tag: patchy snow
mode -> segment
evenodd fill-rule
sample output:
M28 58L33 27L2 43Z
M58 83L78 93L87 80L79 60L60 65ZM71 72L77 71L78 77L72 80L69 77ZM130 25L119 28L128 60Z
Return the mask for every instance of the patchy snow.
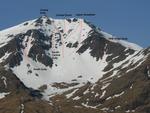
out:
M103 90L109 86L110 84L111 83L106 83L108 84L103 85L101 89L102 90Z
M2 76L1 79L2 79L5 86L6 89L7 87L7 78L4 76Z
M8 58L11 53L6 52L5 55L0 58L0 63L4 61Z
M113 98L118 97L124 94L124 91L119 94L115 94L113 97Z
M21 112L19 113L24 113L24 104L21 104Z
M116 106L115 109L117 109L121 107L122 106Z
M69 98L73 96L73 94L75 94L77 90L78 92L78 89L75 89L75 90L71 92L71 93L66 95L67 98Z
M117 57L112 58L112 60L116 59L120 56L115 56Z
M76 108L82 108L82 106L73 106Z
M99 93L97 93L96 92L95 97L98 97L99 95Z
M131 90L133 87L133 83L130 87Z
M113 68L110 70L106 72L105 73L105 74L109 72L113 71L113 74L110 76L104 79L105 80L111 78L116 75L117 75L120 69L128 67L130 63L131 64L132 63L131 60L134 60L136 55L140 52L138 51L137 50L134 54L130 55L127 57L125 57L127 58L117 63L115 63L113 64ZM118 70L117 68L120 66L123 66ZM136 59L136 62L133 63L135 63L139 60ZM142 55L141 54L141 56L142 56ZM127 62L129 63L126 63Z
M142 64L145 60L143 60L147 58L147 55L140 54L142 53L142 51L140 52L133 57L133 58L129 60L129 64L133 64L132 65L136 63L138 63L136 66L126 71L128 72L135 69ZM126 64L126 66L127 66L127 65Z
M124 91L118 94L115 94L115 95L111 97L111 96L106 99L107 100L109 100L113 98L119 97L124 94Z
M4 93L0 93L0 99L2 99L7 95L11 93L9 92L7 93L3 92Z
M142 51L136 52L132 55L129 56L127 60L124 60L128 62L127 63L123 63L122 67L120 68L126 68L130 65L134 65L135 64L137 65L132 68L128 70L127 71L127 72L131 71L135 69L139 66L147 59L149 54L145 55L143 53L144 50L140 50ZM136 63L137 63L138 64L136 64Z
M78 88L84 85L82 84L81 84L67 88L61 89L54 87L53 88L51 84L50 83L47 87L47 89L42 93L43 95L43 99L48 100L49 101L51 97L55 96L55 95L64 93L65 92L73 89ZM68 99L70 95L71 96L74 94L70 94L69 96L68 94Z
M118 74L120 73L118 73L120 69L126 68L130 65L134 65L134 64L138 63L136 66L126 71L128 72L135 69L139 66L144 62L148 55L144 55L142 54L143 50L139 51L135 51L134 54L130 55L127 57L125 57L127 58L117 63L115 63L113 64L113 68L110 70L104 73L107 73L113 71L113 74L105 79L104 80L108 79ZM119 70L116 68L120 67ZM117 76L120 77L120 75Z
M84 95L89 93L90 92L88 88L83 92Z
M96 92L93 91L90 93L94 94Z
M108 111L109 109L110 108L105 108L107 107L100 109L103 111Z
M135 110L126 110L128 111L124 111L127 113L135 112Z
M95 83L94 83L91 88L91 90L95 90L94 89L96 85Z
M105 99L108 100L112 99L112 97L108 97L108 98Z
M103 94L99 97L101 98L105 96L106 92L106 90L105 90L101 93Z
M91 106L87 105L88 103L87 104L83 103L82 102L82 106L86 107L87 108L97 109L97 106Z
M74 100L78 100L82 97L77 96L72 99Z

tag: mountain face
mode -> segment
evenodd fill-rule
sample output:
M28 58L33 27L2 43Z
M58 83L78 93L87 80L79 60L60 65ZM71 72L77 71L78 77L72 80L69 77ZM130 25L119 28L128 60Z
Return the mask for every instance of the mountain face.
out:
M88 22L82 19L70 18L72 19L54 19L43 16L34 20L28 21L14 27L1 31L0 32L0 107L0 113L75 113L119 113L150 113L150 48L146 48L144 49L137 45L123 40L111 40L115 37L105 32Z

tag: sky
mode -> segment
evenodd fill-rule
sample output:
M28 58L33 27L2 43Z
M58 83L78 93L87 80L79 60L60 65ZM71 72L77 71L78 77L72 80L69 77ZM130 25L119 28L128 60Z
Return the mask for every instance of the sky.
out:
M92 13L96 14L96 16L90 17L82 17L84 18L103 30L104 31L111 34L119 37L123 37L128 38L128 42L133 42L145 48L146 47L150 46L150 0L0 0L0 30L2 30L21 23L28 20L34 19L40 17L40 9L45 8L49 10L48 15L49 17L56 18L56 14L65 13L69 14L84 13Z

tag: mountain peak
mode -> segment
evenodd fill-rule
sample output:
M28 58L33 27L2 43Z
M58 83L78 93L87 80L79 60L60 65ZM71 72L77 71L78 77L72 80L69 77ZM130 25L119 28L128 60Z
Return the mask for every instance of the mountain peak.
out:
M35 26L48 24L52 24L51 23L52 20L47 16L41 16L41 17L35 20Z
M126 41L109 40L109 38L115 38L115 37L105 32L104 32L100 29L95 26L89 22L83 19L74 18L62 19L54 19L50 18L47 16L42 16L38 18L33 20L27 21L23 23L5 30L0 31L0 34L2 39L1 43L3 43L9 41L9 40L14 37L6 38L9 36L16 35L18 34L27 32L28 30L37 29L43 31L41 32L45 32L45 34L49 36L53 33L51 32L56 32L61 34L66 37L68 36L66 35L73 38L70 38L67 40L73 41L75 42L79 40L82 41L89 35L90 35L91 31L97 32L98 33L108 40L116 43L120 43L121 45L131 49L137 50L141 50L143 48L135 44L129 43ZM79 38L78 38L75 36L73 35L77 35L81 37ZM76 37L77 38L74 38L72 37Z
M28 21L11 28L1 31L0 32L0 72L1 76L0 87L0 91L9 92L11 93L3 93L2 99L14 99L18 103L22 102L15 96L24 97L25 99L24 103L26 107L24 108L22 104L22 109L28 109L26 104L31 103L32 99L27 99L24 93L34 99L44 97L42 98L52 103L52 107L61 105L59 109L63 108L64 104L67 104L66 108L72 108L80 112L81 108L77 110L75 106L83 107L91 113L98 113L93 110L99 110L98 112L105 110L109 112L115 111L111 113L116 113L118 109L123 113L128 110L132 110L139 107L141 103L146 103L149 97L148 93L149 85L148 81L150 69L149 68L149 49L145 50L141 49L136 50L131 43L125 42L108 40L113 37L113 36L98 29L90 23L82 19L77 19L73 18L69 19L52 19L46 16L43 16L37 19ZM129 101L128 97L131 96L131 91L138 92L133 99L133 101ZM141 97L143 95L148 97L138 100L137 101L137 96ZM8 100L8 105L4 102L4 108L10 105ZM70 111L64 111L64 113L70 113ZM129 107L133 103L133 108ZM43 104L43 100L41 103L38 101L39 104ZM134 103L138 101L138 105ZM92 112L88 110L92 108ZM48 113L52 110L50 110L45 113ZM84 111L80 113L84 113L87 111ZM18 95L21 93L23 96ZM0 104L0 106L3 102L3 100ZM142 111L137 113L143 113ZM117 101L121 99L122 101Z

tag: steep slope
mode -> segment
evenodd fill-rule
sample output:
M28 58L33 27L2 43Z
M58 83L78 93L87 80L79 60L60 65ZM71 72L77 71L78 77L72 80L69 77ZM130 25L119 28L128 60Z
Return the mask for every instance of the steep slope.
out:
M141 52L144 55L148 53L144 58L138 67L135 67L139 64L134 65L133 66L131 61L129 65L128 63L128 67L124 68L121 67L125 67L123 65L119 66L119 68L120 72L115 75L116 76L106 78L102 78L97 82L93 84L94 83L88 83L82 87L73 89L63 94L54 96L52 100L61 100L57 102L56 101L57 105L59 105L66 109L70 107L81 109L84 108L91 109L95 112L98 110L102 112L110 113L126 113L124 112L131 113L149 113L150 105L149 96L150 98L150 92L149 88L150 84L149 67L148 69L150 62L150 54L149 56L150 49L146 49Z
M45 107L42 109L47 109L47 103L42 103L40 97L52 103L48 111L53 112L71 112L73 113L78 111L82 112L89 111L94 113L99 112L116 112L120 113L125 112L139 112L148 113L147 108L150 102L146 100L149 98L149 91L147 88L149 85L149 49L143 49L135 44L124 41L114 41L109 39L114 37L113 36L102 31L90 23L82 19L54 19L43 16L34 20L28 21L14 27L1 31L0 32L0 62L2 69L11 74L7 74L1 75L2 80L0 89L2 97L8 96L8 100L11 94L16 98L16 94L10 92L17 89L15 85L7 84L7 80L16 84L16 79L20 82L19 87L23 86L19 89L23 92L18 94L19 98L23 95L28 95L27 98L31 98L32 103L35 97L41 102L40 104ZM3 90L7 87L11 87L7 91ZM57 107L53 110L50 108L54 106ZM140 98L141 94L145 97ZM11 75L14 76L11 81ZM57 104L62 108L58 108ZM122 102L117 100L122 99ZM69 108L74 108L73 111ZM132 95L137 92L139 93ZM128 101L131 97L132 99Z

